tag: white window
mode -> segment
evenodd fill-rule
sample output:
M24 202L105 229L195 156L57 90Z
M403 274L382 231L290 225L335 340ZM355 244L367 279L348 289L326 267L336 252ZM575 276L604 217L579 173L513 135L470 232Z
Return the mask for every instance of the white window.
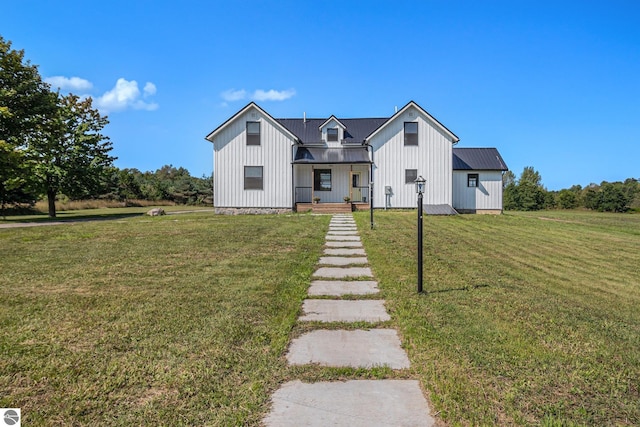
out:
M404 122L404 146L418 146L418 122Z
M255 145L260 146L260 122L247 121L246 124L247 141L247 145Z
M327 128L327 141L338 141L338 129L336 128Z

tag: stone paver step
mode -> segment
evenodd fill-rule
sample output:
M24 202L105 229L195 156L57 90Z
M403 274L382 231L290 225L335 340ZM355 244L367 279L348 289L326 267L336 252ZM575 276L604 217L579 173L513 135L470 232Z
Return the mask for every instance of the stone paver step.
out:
M329 230L327 234L327 235L340 236L358 236L358 232L356 231L344 231L340 230L338 231Z
M323 253L326 255L335 256L346 256L365 255L365 250L361 248L349 249L351 248L326 248Z
M318 260L320 265L328 265L341 266L363 264L367 264L369 260L365 257L322 257Z
M303 335L293 341L286 356L290 365L318 364L322 366L337 367L352 367L357 368L388 367L392 369L405 369L410 367L410 363L405 351L401 348L401 344L395 329L374 329L370 330L316 330Z
M324 243L327 247L338 248L345 248L362 247L362 243L359 241L328 241Z
M321 267L313 273L313 277L335 278L340 279L340 278L357 277L373 277L370 267Z
M325 238L328 241L360 241L360 237L357 235L344 236L338 235L326 235Z
M303 321L338 322L355 322L359 321L368 322L377 322L390 320L390 316L386 311L383 300L337 300L315 299L306 299L303 303L303 315L298 318Z
M272 410L264 420L266 427L296 427L301 426L316 427L335 426L368 427L410 426L421 427L430 427L435 425L435 420L430 414L430 409L421 391L418 381L412 380L353 380L342 382L318 382L310 384L296 380L284 384L272 396Z
M312 281L308 290L308 296L332 296L355 295L359 295L374 294L379 292L376 281L339 281L335 280L327 281L318 280L316 281Z

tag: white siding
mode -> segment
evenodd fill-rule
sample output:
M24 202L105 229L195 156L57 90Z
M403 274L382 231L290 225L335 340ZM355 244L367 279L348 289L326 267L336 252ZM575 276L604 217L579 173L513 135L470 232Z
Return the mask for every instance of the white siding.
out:
M454 188L453 195L453 208L461 210L502 210L502 173L499 171L453 171ZM478 173L478 187L467 187L467 177L469 173Z
M391 186L393 194L390 198L390 208L412 208L416 206L417 198L415 191L415 184L405 184L405 169L416 169L419 176L423 176L426 180L426 192L424 196L424 204L452 204L452 138L436 128L430 119L415 108L411 107L379 131L370 142L374 150L374 207L381 208L385 206L385 186ZM418 146L404 146L404 122L418 121L418 134L419 142Z
M292 147L293 141L287 134L283 133L269 117L262 114L256 108L250 108L223 129L214 139L214 206L220 207L292 208ZM263 166L263 190L244 190L244 166ZM246 121L259 121L261 125L261 146L246 146Z

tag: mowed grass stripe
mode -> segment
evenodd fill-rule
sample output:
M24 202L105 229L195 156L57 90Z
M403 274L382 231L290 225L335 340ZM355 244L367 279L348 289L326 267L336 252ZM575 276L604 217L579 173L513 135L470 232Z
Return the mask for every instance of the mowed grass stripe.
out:
M21 407L24 421L29 425L73 424L84 425L257 425L268 409L268 397L289 375L283 355L324 242L329 217L304 215L284 216L217 216L205 213L155 218L131 218L124 220L40 228L0 230L0 297L4 302L0 317L3 332L0 341L0 407Z
M555 213L513 214L494 216L425 217L425 295L416 296L415 219L415 212L375 212L376 230L368 230L366 214L355 214L369 259L394 322L398 325L413 366L441 416L450 424L497 425L640 425L640 399L637 380L640 376L640 315L637 309L640 298L640 285L637 273L640 262L640 216L573 213L554 217L562 221L538 219Z

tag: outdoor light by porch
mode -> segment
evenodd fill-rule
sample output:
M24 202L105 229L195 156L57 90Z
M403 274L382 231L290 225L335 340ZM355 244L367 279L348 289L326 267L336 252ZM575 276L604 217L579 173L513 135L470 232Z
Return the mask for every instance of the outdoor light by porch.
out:
M423 289L423 195L425 188L426 181L421 175L415 180L416 188L416 192L418 195L418 223L417 225L418 231L418 293L421 293Z

